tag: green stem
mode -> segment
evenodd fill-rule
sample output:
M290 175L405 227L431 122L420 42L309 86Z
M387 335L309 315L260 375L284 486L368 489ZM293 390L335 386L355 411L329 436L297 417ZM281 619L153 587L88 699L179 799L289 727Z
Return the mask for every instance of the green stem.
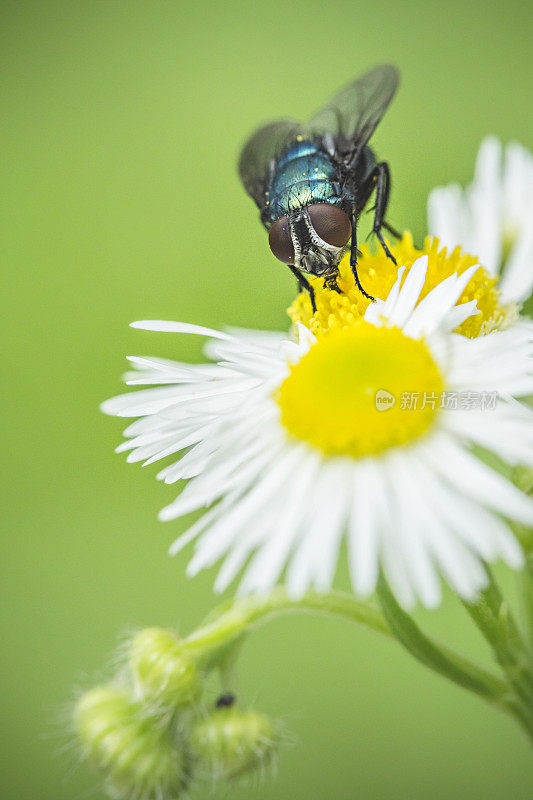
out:
M245 599L230 605L225 604L210 614L207 623L184 640L184 644L191 653L207 653L209 658L221 648L225 648L237 642L258 623L283 613L298 612L315 612L331 616L338 616L361 624L384 635L390 635L390 631L380 611L372 605L357 600L348 594L340 592L330 592L326 594L309 593L300 599L292 599L282 590L276 590L266 597Z
M464 601L464 606L491 647L497 660L521 701L524 714L528 716L533 726L533 660L531 651L522 637L509 608L509 604L503 596L489 570L489 585L480 595L479 599L474 603Z
M474 692L493 705L513 715L526 727L519 707L507 683L483 669L475 665L424 635L409 616L399 608L386 584L382 581L379 590L384 614L371 604L360 601L348 594L334 591L323 594L308 593L299 600L292 599L280 588L267 597L255 598L238 601L232 605L225 604L210 614L207 622L184 640L183 644L191 654L207 665L224 663L232 658L236 646L242 642L244 636L262 622L284 613L297 612L314 612L346 619L358 623L387 636L394 636L422 663L461 686ZM533 736L533 727L529 732Z
M512 701L512 695L506 682L498 678L482 668L478 667L440 643L438 644L424 634L409 615L399 606L385 580L381 576L378 586L378 593L385 618L395 636L406 649L419 661L459 685L476 693L490 703L515 714L515 705Z
M526 557L526 563L523 572L523 596L524 610L529 644L533 649L533 553L528 553Z

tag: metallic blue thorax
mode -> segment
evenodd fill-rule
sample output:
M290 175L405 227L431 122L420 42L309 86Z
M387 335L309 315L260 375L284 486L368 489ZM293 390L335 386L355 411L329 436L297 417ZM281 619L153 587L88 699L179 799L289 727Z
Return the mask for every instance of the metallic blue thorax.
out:
M344 198L341 194L341 187L338 181L336 169L330 157L314 141L298 140L284 152L277 163L267 190L265 214L272 223L290 211L315 203L331 203L339 206Z

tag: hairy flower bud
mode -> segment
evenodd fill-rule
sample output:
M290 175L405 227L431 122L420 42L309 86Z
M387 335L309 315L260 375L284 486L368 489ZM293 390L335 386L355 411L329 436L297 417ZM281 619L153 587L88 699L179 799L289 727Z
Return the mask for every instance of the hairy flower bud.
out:
M178 796L187 783L184 755L171 741L166 730L157 724L153 718L142 715L140 704L132 702L126 690L111 686L101 686L88 691L78 701L75 711L75 724L85 755L104 775L107 789L112 796L129 800L133 797L143 800L158 800L162 797L170 799Z
M191 732L190 745L192 751L199 760L206 764L215 778L232 778L253 770L270 760L279 741L279 736L274 723L265 716L252 710L242 711L234 707L220 707L207 717L198 721Z
M184 650L179 639L172 631L156 628L148 628L139 632L131 641L130 664L137 688L144 699L153 701L162 706L175 709L191 704L196 700L200 692L200 685L198 671L193 661Z

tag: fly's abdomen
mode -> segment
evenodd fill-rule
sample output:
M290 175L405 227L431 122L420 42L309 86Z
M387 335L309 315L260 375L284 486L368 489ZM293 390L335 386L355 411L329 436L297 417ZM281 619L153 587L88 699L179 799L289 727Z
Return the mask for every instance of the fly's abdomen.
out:
M268 189L267 200L268 216L272 222L291 211L315 203L331 203L337 205L341 203L341 188L336 177L336 170L329 156L318 148L314 141L297 141L282 155L277 164Z

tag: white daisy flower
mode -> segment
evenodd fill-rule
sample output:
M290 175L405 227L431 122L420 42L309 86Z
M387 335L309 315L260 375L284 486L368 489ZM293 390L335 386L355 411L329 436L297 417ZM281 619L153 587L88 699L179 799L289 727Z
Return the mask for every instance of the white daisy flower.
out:
M151 463L180 452L180 457L157 475L168 484L189 479L181 494L159 514L163 521L201 510L205 513L170 547L173 555L195 539L195 552L188 569L189 576L224 559L214 587L221 592L243 571L239 593L268 593L283 575L288 593L298 597L311 587L323 592L332 586L343 536L347 543L350 573L354 591L365 596L373 592L381 568L401 605L409 609L419 600L431 608L441 601L440 574L463 598L472 599L487 582L483 564L500 558L516 569L522 564L522 553L505 519L533 526L533 501L471 452L474 444L511 463L533 466L533 413L515 399L533 392L532 345L530 329L518 326L473 340L451 332L477 310L475 300L455 305L478 266L448 277L420 299L428 263L427 254L415 262L402 283L403 267L386 300L370 304L363 320L317 338L298 322L296 342L276 333L237 331L222 332L178 322L150 321L133 323L133 327L155 331L199 334L210 338L205 352L218 363L194 365L153 358L130 358L136 370L126 376L129 385L159 384L154 388L121 395L102 404L106 414L139 418L124 431L128 440L117 449L130 451L128 460Z
M438 237L442 244L452 249L458 245L478 258L481 264L493 275L501 274L500 286L503 302L524 302L533 292L533 155L518 143L509 143L502 154L502 144L494 137L487 137L481 144L477 158L473 182L464 190L457 184L436 188L430 194L428 203L429 233Z

